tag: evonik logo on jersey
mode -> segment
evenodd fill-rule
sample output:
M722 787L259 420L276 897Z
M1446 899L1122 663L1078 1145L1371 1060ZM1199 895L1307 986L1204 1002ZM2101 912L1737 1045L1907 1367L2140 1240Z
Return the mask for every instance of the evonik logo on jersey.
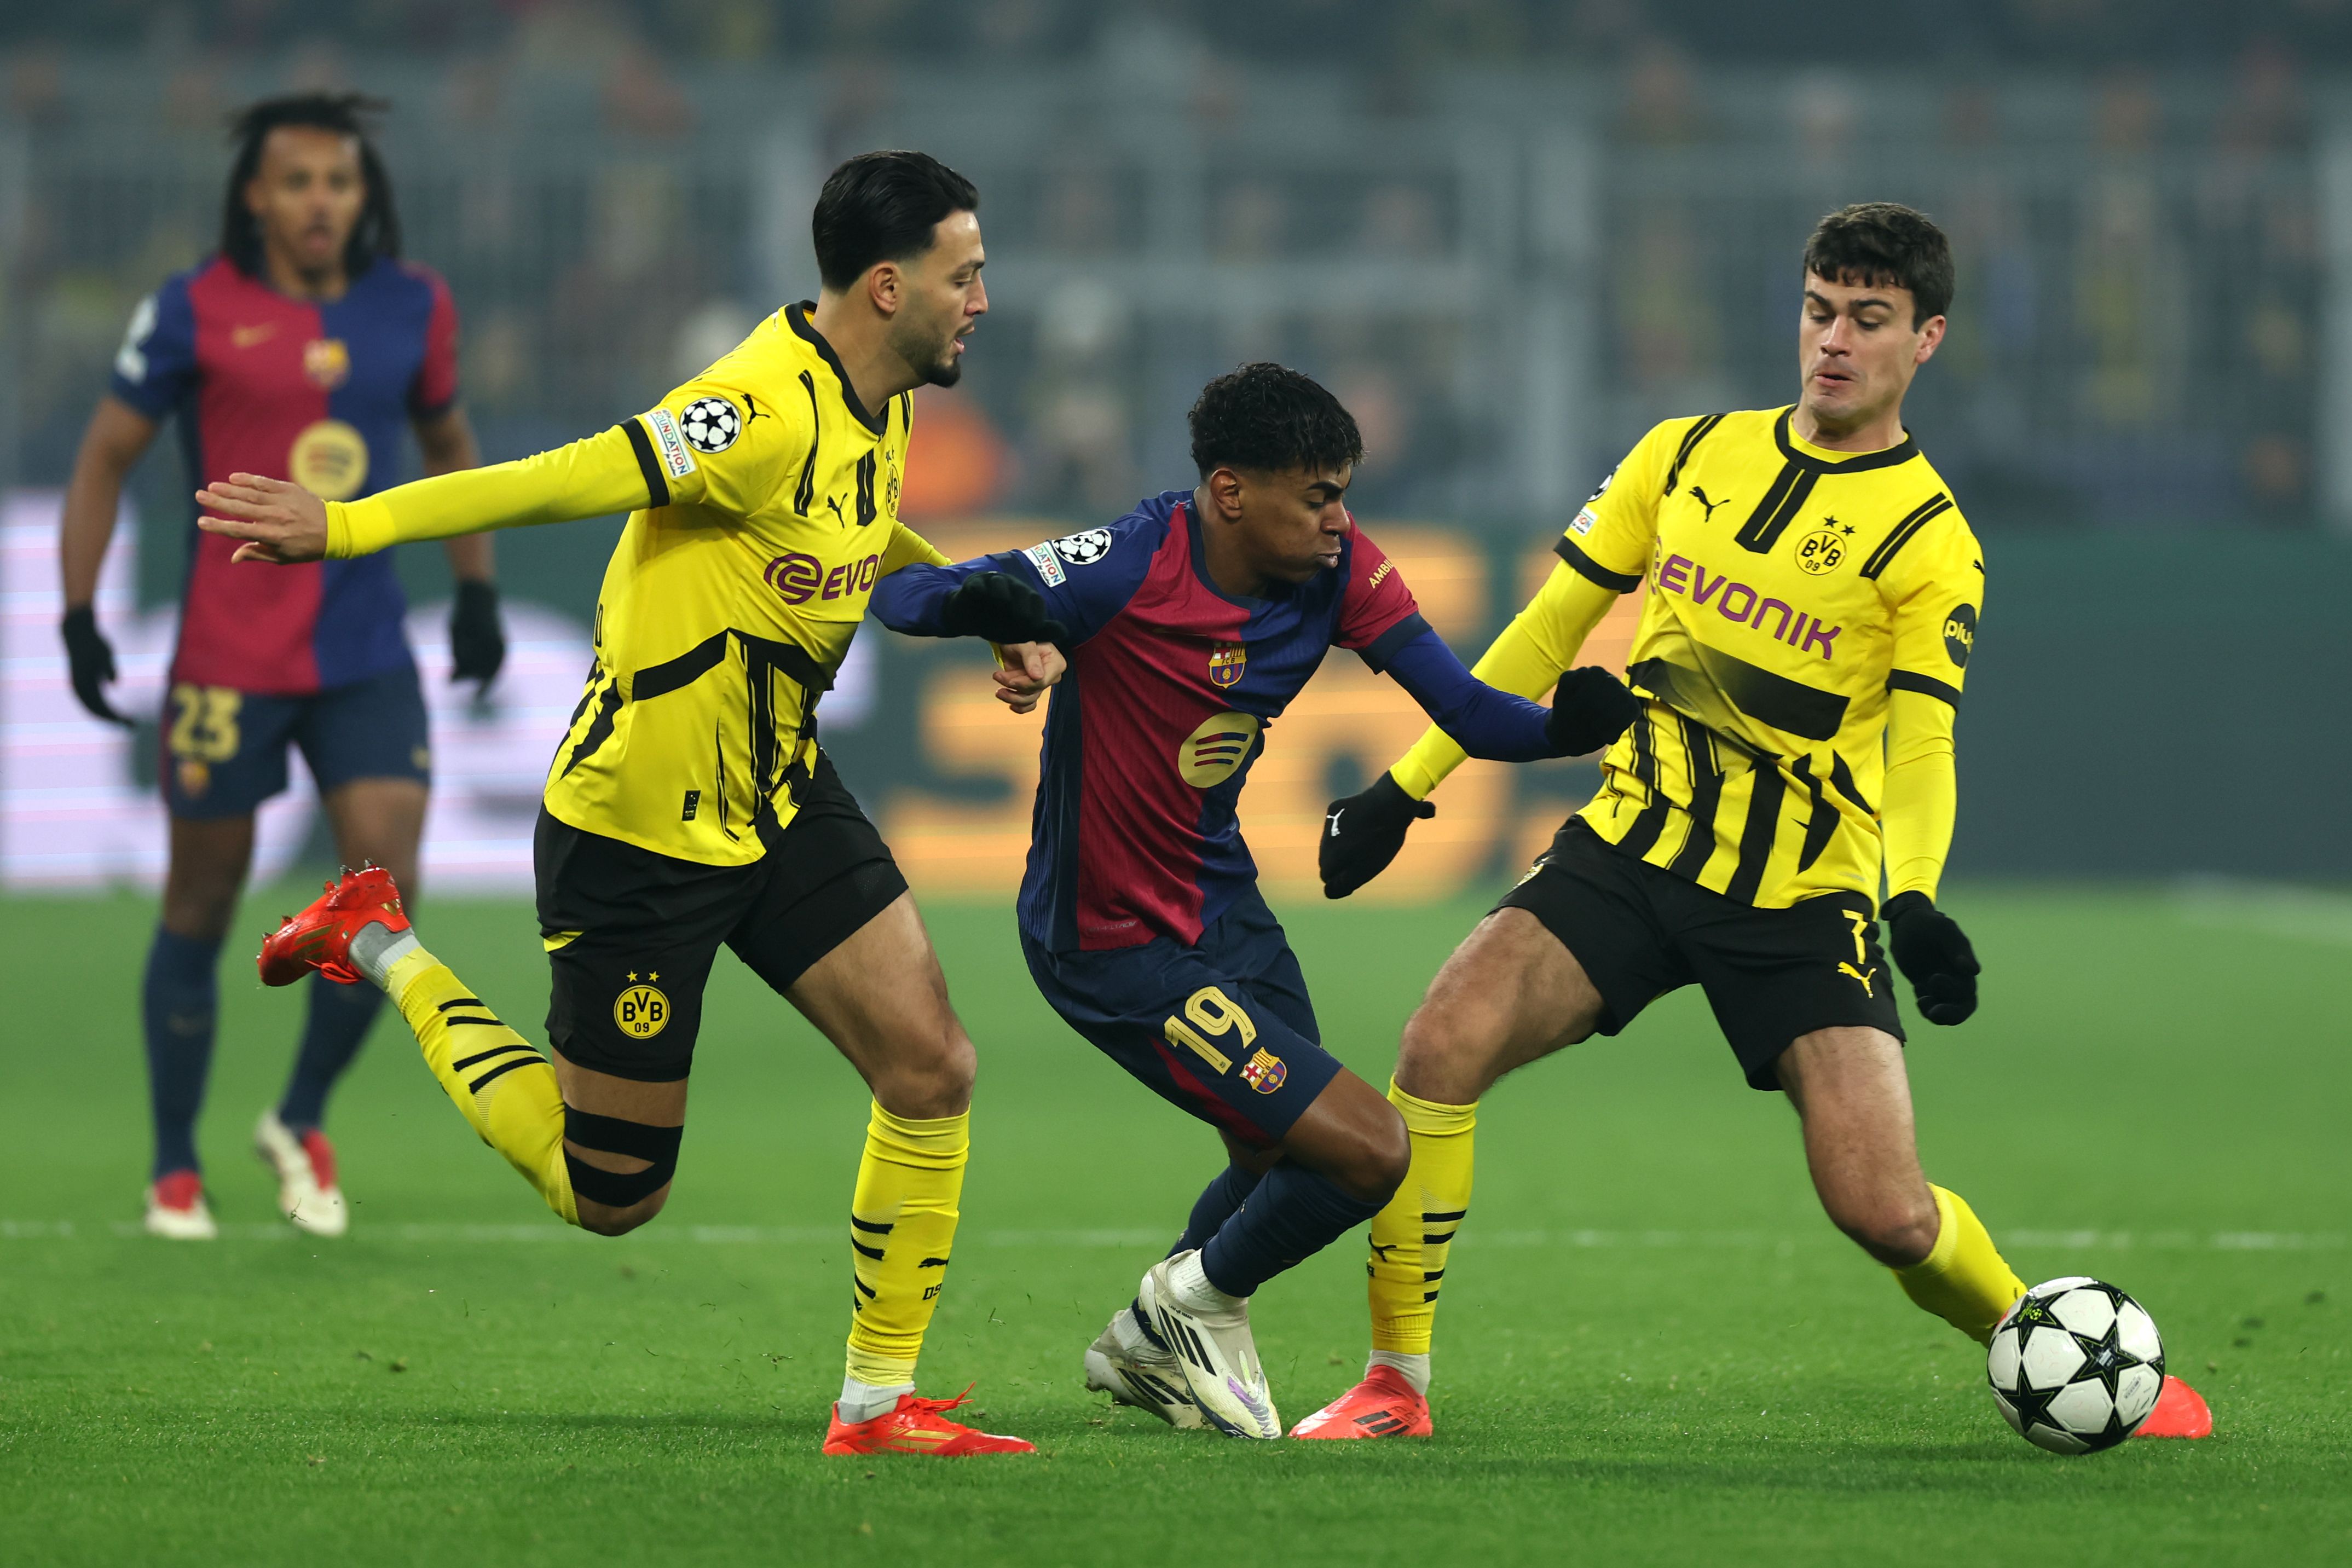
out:
M1808 653L1817 651L1826 662L1833 659L1834 643L1843 627L1826 627L1821 620L1779 598L1765 597L1750 585L1729 579L1727 575L1711 575L1704 565L1678 553L1667 558L1656 570L1658 590L1681 595L1701 607L1712 605L1725 619L1762 632L1776 641Z
M772 560L763 572L763 580L789 604L801 605L814 598L828 601L871 589L877 578L880 556L877 554L826 569L819 559L801 552L789 552Z

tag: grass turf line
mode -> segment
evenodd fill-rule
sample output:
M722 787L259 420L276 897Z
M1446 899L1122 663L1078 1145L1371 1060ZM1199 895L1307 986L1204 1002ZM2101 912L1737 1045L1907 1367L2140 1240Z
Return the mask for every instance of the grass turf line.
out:
M440 1099L394 1019L381 1028L331 1110L356 1219L347 1241L230 1239L207 1249L125 1237L147 1160L134 977L152 906L136 899L0 902L16 1002L0 1047L11 1153L0 1218L74 1229L0 1239L0 1549L23 1563L884 1562L905 1557L1048 1563L1194 1559L1204 1530L1278 1562L1859 1562L2029 1552L2087 1562L2339 1561L2352 1542L2347 1466L2347 1153L2327 934L2252 920L2242 931L2147 895L1972 889L1950 898L1988 963L1986 1009L1961 1030L1916 1030L1911 1059L1929 1172L1969 1196L2029 1279L2091 1270L2140 1294L2219 1414L2220 1437L2067 1461L2031 1449L1999 1423L1973 1348L1919 1314L1819 1217L1786 1108L1745 1088L1695 995L1507 1082L1483 1108L1478 1193L1441 1313L1434 1443L1253 1446L1174 1433L1081 1391L1076 1354L1156 1249L1214 1164L1213 1142L1068 1034L1030 989L1003 910L940 905L927 912L984 1063L961 1241L924 1364L927 1393L975 1380L984 1426L1035 1437L1046 1453L1026 1462L826 1461L815 1452L846 1320L845 1207L865 1096L847 1067L737 967L721 962L710 998L676 1200L640 1238L467 1241L465 1227L558 1227ZM1478 906L1402 913L1286 903L1333 1049L1379 1082L1405 1010ZM244 1237L270 1222L271 1186L243 1144L289 1063L299 1004L254 985L233 956L205 1146L217 1210ZM1292 1420L1353 1381L1364 1349L1360 1237L1270 1285L1253 1312L1276 1394ZM446 900L423 910L425 936L509 1019L536 1018L546 978L526 908ZM772 1239L679 1246L695 1227L754 1227ZM2211 1245L2249 1231L2304 1238L2301 1249Z

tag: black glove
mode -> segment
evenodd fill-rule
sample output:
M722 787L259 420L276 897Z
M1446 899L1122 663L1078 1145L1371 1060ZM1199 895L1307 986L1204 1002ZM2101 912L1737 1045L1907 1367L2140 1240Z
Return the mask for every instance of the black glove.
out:
M1966 936L1953 918L1937 910L1927 894L1914 890L1889 900L1881 912L1890 929L1890 946L1895 961L1913 985L1917 1009L1928 1021L1939 1025L1957 1025L1970 1017L1977 1006L1977 982L1981 967Z
M473 678L480 683L478 693L487 689L503 664L507 645L498 612L498 594L495 586L488 581L464 580L458 580L448 629L452 659L451 683Z
M1066 642L1067 628L1049 616L1047 603L1038 591L1012 574L998 571L975 571L947 596L941 607L940 622L945 636L976 636L996 644Z
M1640 716L1643 703L1615 676L1597 666L1585 666L1563 674L1558 684L1545 733L1559 757L1577 757L1598 751L1615 740Z
M92 607L87 605L67 611L60 627L68 656L71 685L79 700L96 717L129 727L134 722L112 707L103 688L118 677L111 648L97 626Z
M1326 810L1326 827L1318 846L1318 870L1328 899L1344 898L1378 875L1401 851L1412 821L1434 816L1434 803L1412 799L1385 770L1369 788L1354 796L1332 801Z

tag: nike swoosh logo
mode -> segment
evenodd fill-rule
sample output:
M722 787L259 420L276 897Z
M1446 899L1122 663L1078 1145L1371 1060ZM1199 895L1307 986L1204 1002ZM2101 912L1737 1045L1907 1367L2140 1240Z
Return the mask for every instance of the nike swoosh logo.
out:
M232 329L231 338L233 349L243 350L258 345L275 335L278 329L277 323L266 323L255 326L242 326Z

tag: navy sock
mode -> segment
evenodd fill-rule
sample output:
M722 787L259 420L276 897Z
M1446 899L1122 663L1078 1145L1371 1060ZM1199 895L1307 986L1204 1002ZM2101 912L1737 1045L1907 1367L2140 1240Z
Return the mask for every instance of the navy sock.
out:
M1286 1160L1273 1167L1259 1182L1244 1206L1225 1222L1202 1249L1202 1265L1210 1282L1229 1296L1251 1296L1263 1282L1319 1251L1357 1225L1368 1223L1384 1205L1356 1199L1326 1176Z
M279 1120L297 1132L320 1125L329 1092L354 1058L385 999L383 993L368 984L340 985L316 974L310 979L306 1022L292 1076L278 1106Z
M142 981L142 1015L156 1145L153 1175L158 1177L173 1170L200 1168L194 1140L194 1123L202 1103L213 1050L217 1007L216 962L221 943L182 936L159 927L153 939Z
M1237 1212L1259 1184L1262 1177L1237 1164L1230 1164L1206 1185L1191 1212L1186 1228L1169 1255L1200 1249Z

